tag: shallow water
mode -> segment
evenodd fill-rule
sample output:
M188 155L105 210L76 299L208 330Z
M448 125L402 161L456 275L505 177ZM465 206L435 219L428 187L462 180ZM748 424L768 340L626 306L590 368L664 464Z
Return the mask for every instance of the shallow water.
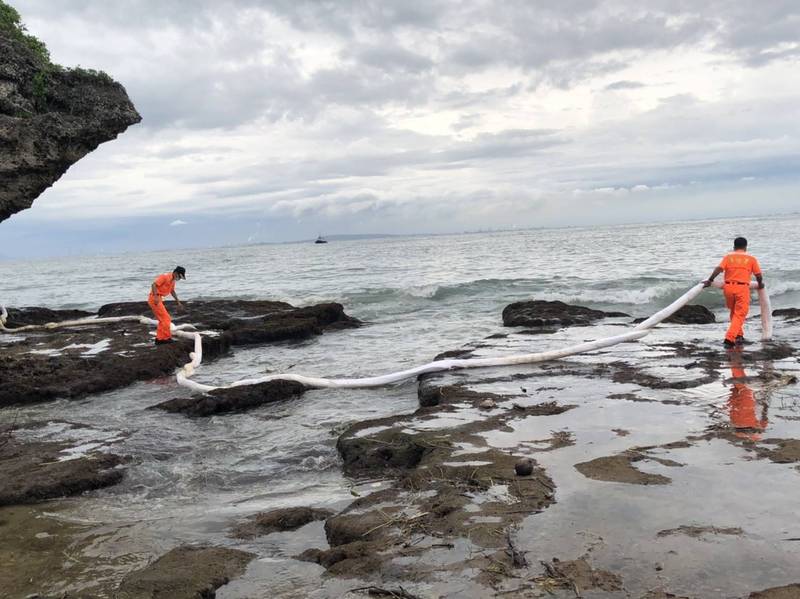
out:
M711 271L735 234L745 234L763 265L774 308L800 306L800 272L794 236L800 217L532 231L229 248L29 262L0 262L0 300L8 305L96 309L103 303L144 299L152 276L181 263L190 277L178 284L178 294L185 299L215 298L278 299L301 305L330 300L342 302L347 313L369 323L364 328L329 333L308 341L237 350L232 356L203 366L195 379L212 385L268 373L292 372L333 377L357 377L395 371L429 361L437 354L503 331L500 313L505 305L520 298L555 299L645 316L664 306ZM144 409L181 392L170 377L75 401L59 401L0 412L0 422L54 421L52 425L23 432L31 437L97 443L133 458L122 484L63 503L58 519L91 527L93 537L81 546L83 556L102 556L109 585L123 572L182 542L207 541L217 544L235 544L225 535L232 522L260 510L296 505L340 507L352 500L353 483L343 478L334 446L337 434L350 422L412 411L417 405L415 381L375 390L312 390L297 400L236 415L194 419ZM614 401L594 398L590 380L553 378L545 384L563 388L555 394L561 403L583 403L581 442L570 448L532 454L547 468L571 473L571 464L640 443L663 443L703 429L715 413L725 413L728 389L717 383L679 392L684 405ZM262 576L282 589L313 588L299 584L309 571L319 575L321 567L285 559L309 546L320 546L321 526L312 525L296 540L269 537L256 544L261 560L253 563L239 587L232 585L220 597L248 596ZM586 481L576 472L557 478L558 503L530 523L531 543L544 547L582 529L579 513L586 508ZM565 330L549 336L518 336L477 352L489 355L545 350L620 332L613 321L599 327ZM522 429L488 435L493 445L516 448L523 441L547 439L553 430L575 429L573 410L557 416L527 419ZM644 343L628 344L575 359L577 363L644 358L659 349ZM722 334L723 325L714 327L661 329L647 338L664 342ZM734 489L725 471L715 471L711 480L721 496L757 500L753 490ZM707 471L697 463L679 474L648 462L647 471L666 471L680 484ZM652 365L653 373L677 379L692 375L667 359ZM773 435L796 436L797 421L772 418ZM418 426L448 426L476 416L459 412ZM736 448L711 444L703 450L719 462ZM721 293L710 290L699 301L722 313ZM518 382L497 382L490 391L521 394ZM320 597L351 587L331 580ZM766 535L766 527L754 522L747 533ZM574 532L558 531L565 517L574 523ZM780 483L758 474L756 487ZM630 437L614 436L613 427L631 430ZM747 569L734 574L735 580L756 575ZM649 389L649 398L676 393ZM647 526L667 528L673 523L666 519ZM652 489L635 489L652 502ZM538 369L533 365L515 368L521 374ZM696 500L713 504L714 494ZM735 476L752 476L745 466ZM619 554L608 548L606 561Z

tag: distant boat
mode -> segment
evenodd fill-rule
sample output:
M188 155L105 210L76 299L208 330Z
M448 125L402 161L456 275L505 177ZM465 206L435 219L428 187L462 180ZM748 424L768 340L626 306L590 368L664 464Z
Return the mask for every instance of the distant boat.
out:
M324 244L328 243L328 241L324 239L320 234L317 239L316 239L314 243L317 244Z

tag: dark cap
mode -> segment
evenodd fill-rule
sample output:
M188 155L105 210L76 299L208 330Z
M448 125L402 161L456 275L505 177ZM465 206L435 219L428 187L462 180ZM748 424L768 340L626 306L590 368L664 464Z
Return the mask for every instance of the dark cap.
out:
M742 237L737 237L734 241L734 249L742 249L747 248L748 244L746 238Z
M186 272L184 267L180 266L176 266L176 267L173 272L178 274L183 279L187 278L186 277Z

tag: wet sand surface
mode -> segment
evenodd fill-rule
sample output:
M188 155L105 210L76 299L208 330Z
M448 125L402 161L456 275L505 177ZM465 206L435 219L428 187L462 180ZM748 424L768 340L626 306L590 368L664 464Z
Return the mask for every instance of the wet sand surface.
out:
M800 580L800 527L795 500L800 490L800 365L794 348L800 346L800 324L789 314L775 318L780 341L747 345L741 351L725 353L709 325L664 325L644 340L547 364L443 373L387 390L315 391L246 413L197 418L144 409L165 399L153 383L138 383L121 402L136 426L125 425L125 418L102 420L97 398L69 402L68 423L29 424L52 412L30 407L13 433L16 442L72 439L75 446L127 456L125 478L120 484L73 498L0 508L0 565L9 598L30 594L114 597L124 578L186 543L246 553L230 553L231 580L215 589L218 598L368 596L351 590L370 586L415 597L749 597L796 597ZM350 422L327 421L323 437L309 427L309 443L333 459L329 468L307 470L296 491L283 488L272 496L258 464L271 449L258 446L258 427L290 425L296 419L323 417L308 411L315 401L342 402L347 395L354 404ZM581 340L617 334L631 319L611 316L592 325L531 336L528 330L511 327L455 350L477 357L519 353L557 348ZM185 438L185 448L173 455L141 432L147 426ZM325 341L324 336L299 346L269 346L283 363ZM531 475L521 476L514 471L520 459L531 459ZM136 518L127 506L139 500L151 515ZM222 371L235 354L210 366L206 374ZM310 510L275 514L276 507ZM245 485L250 489L244 499L236 488ZM237 456L226 466L220 455ZM383 406L364 409L367 401Z

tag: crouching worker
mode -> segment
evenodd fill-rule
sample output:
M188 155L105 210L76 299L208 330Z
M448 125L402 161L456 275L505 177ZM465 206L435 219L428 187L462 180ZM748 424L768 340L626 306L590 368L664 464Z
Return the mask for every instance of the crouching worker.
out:
M764 285L760 266L758 260L753 256L747 253L747 239L738 236L734 241L734 251L726 255L712 273L708 280L704 281L704 286L708 287L720 273L725 273L723 289L727 307L730 311L730 324L723 343L726 348L731 348L738 344L744 343L744 334L743 327L749 311L751 295L751 276L755 276L759 289L763 289Z
M148 299L148 303L158 321L155 343L160 344L170 343L173 341L171 335L171 318L164 304L163 297L170 295L175 299L178 308L182 310L182 305L175 292L175 284L176 280L185 279L185 269L178 265L173 272L159 275L154 281L151 286L151 290Z

